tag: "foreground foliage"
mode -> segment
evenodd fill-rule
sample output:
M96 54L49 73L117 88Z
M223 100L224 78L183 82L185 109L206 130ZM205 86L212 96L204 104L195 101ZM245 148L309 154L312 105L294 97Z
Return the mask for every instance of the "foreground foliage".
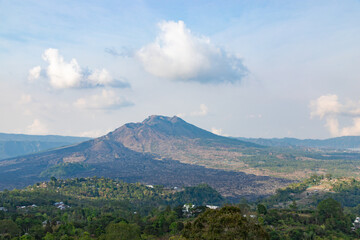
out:
M326 197L309 207L299 206L294 199L290 205L275 208L270 205L280 204L279 195L256 205L244 203L231 206L226 205L218 209L210 209L201 205L212 204L223 204L224 200L216 191L205 185L177 190L165 188L161 186L146 186L139 184L131 184L103 178L90 178L59 180L52 178L51 182L35 184L23 190L4 191L0 193L0 239L26 239L31 240L38 239L51 240L130 239L170 239L174 240L195 239L302 239L360 239L360 230L352 231L351 228L355 215L349 214L340 202L332 198ZM317 177L288 187L294 190L311 182L321 181L326 178ZM349 189L343 183L341 189ZM333 186L340 186L340 181ZM351 186L357 185L348 181ZM278 195L284 190L279 190Z
M232 206L226 206L217 211L208 210L202 214L196 219L192 222L187 223L183 232L183 236L187 239L206 239L210 240L217 239L229 240L242 239L269 239L268 235L264 229L258 224L256 220L251 219L244 216L240 208Z

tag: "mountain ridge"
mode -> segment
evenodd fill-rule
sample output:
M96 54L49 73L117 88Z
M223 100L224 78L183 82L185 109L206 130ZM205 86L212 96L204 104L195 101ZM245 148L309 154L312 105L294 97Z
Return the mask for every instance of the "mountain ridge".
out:
M208 167L217 168L217 161L225 161L228 159L237 159L242 153L239 151L249 149L262 149L266 147L257 144L217 135L188 123L176 116L172 117L158 116L154 115L149 117L140 123L132 123L123 125L107 135L106 136L137 152L149 153L164 157L173 159L185 163L196 164ZM211 155L216 158L216 161L208 157Z
M232 142L241 143L249 146L262 147L257 144L248 143L240 140L234 141L234 139L217 135L203 129L197 127L191 124L176 116L170 117L155 115L151 115L142 122L134 123L127 123L106 135L113 136L115 140L119 141L119 135L124 134L130 135L125 130L133 131L130 133L134 134L136 129L138 131L137 135L142 134L144 131L155 130L160 133L169 137L184 137L194 139L199 138L216 139L220 139L228 142Z
M146 119L144 123L127 124L104 136L71 146L31 155L13 158L0 161L0 188L13 187L22 187L38 181L47 180L44 176L48 176L55 167L65 174L60 177L73 177L102 176L121 179L130 182L139 182L150 184L173 186L190 186L204 182L215 188L225 196L236 199L243 197L255 198L271 194L275 189L286 185L293 181L265 176L259 176L238 172L213 169L181 162L176 159L159 154L143 151L137 151L126 146L120 141L124 134L123 129L128 130L132 127L138 128L144 126L141 130L142 136L147 138L155 148L160 138L164 142L176 143L181 144L184 139L194 145L202 147L209 143L213 147L227 146L228 142L246 149L248 144L237 140L223 138L196 127L176 117L154 116ZM68 166L82 170L77 172L65 172ZM127 136L133 139L134 135L127 132ZM185 127L189 127L190 131L180 130ZM168 138L169 133L175 138ZM251 143L250 146L258 146ZM210 142L205 144L204 140Z
M260 142L251 142L244 139L237 139L226 137L216 135L186 122L179 117L151 116L141 122L126 124L108 134L107 137L121 143L126 147L138 152L147 153L152 154L160 158L167 158L179 161L183 163L199 165L209 168L240 171L261 176L262 175L301 180L315 174L331 173L337 176L358 176L359 174L354 166L359 167L360 153L351 150L321 149L310 147L288 147L267 145Z
M235 139L246 141L258 144L267 146L288 147L308 147L317 148L340 149L360 149L360 136L343 136L341 137L330 138L324 139L309 139L287 138L288 137L282 138L252 138L236 137Z
M85 141L91 138L79 137L64 136L54 135L30 135L20 134L0 133L0 159L4 159L43 151L70 145Z

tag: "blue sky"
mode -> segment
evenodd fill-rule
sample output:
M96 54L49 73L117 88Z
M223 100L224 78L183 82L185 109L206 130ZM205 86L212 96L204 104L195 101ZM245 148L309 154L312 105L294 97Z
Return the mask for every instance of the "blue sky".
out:
M0 132L94 136L99 136L127 122L138 122L152 114L177 115L194 124L218 134L249 137L278 137L323 138L346 135L360 135L360 98L358 93L360 85L360 1L354 1L7 1L0 1L0 116Z

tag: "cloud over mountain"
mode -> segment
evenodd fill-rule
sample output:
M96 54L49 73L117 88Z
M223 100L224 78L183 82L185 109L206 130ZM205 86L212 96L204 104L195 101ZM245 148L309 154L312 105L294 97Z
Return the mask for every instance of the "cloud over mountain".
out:
M28 127L27 125L26 133L29 134L33 134L42 135L50 133L46 125L38 119L34 119L34 121Z
M330 132L332 136L345 136L360 135L360 102L349 101L344 104L340 103L338 99L338 96L333 94L334 95L325 95L321 96L317 99L312 101L310 105L311 109L311 117L318 117L321 119L325 119L326 123L325 125ZM350 117L352 120L352 125L343 127L339 127L339 120L338 120L340 116L346 117Z
M202 83L219 83L228 82L233 83L241 80L247 73L247 69L243 64L241 59L233 54L231 54L213 44L210 39L204 36L199 36L194 34L188 29L183 21L173 22L175 21L164 21L159 24L160 32L155 41L141 48L136 54L137 57L143 65L146 71L155 76L168 79L182 81L194 81Z
M46 76L49 80L50 85L55 89L78 88L87 88L102 87L106 86L115 87L121 88L130 87L129 83L115 79L111 75L106 69L97 69L93 70L85 69L80 66L75 58L72 59L68 62L64 60L63 56L60 55L58 49L49 48L43 53L42 57L44 61L48 63L48 65L46 68ZM29 80L34 81L40 77L41 66L38 66L31 69L28 76Z

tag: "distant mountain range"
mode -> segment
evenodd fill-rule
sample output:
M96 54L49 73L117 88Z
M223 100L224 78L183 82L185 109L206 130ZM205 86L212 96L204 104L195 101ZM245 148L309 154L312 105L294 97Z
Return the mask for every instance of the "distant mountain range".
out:
M115 178L129 182L141 182L147 184L171 186L192 186L201 183L208 183L226 197L238 199L242 197L255 198L271 194L278 188L286 185L293 181L266 176L258 176L241 172L229 171L208 168L191 164L182 163L171 157L186 154L186 149L199 156L205 154L211 154L219 150L225 151L221 158L226 157L230 149L262 149L260 145L223 137L213 134L188 123L177 117L152 116L140 123L129 123L102 137L90 140L71 146L20 157L13 158L0 161L0 189L6 188L23 187L36 182L47 179L52 176L65 178L70 177L101 176ZM171 156L171 151L177 152Z
M320 140L321 139L308 139L284 138L246 138L240 137L236 138L236 139L253 143L266 146L287 147L302 147L317 148L340 149L345 149L360 150L360 136L345 136L343 137L339 137Z
M146 184L171 186L172 187L193 186L200 183L207 183L226 197L237 199L242 197L255 198L271 194L277 189L288 184L294 180L303 179L314 174L330 173L336 176L360 176L360 152L348 150L335 150L331 148L357 148L356 144L351 145L350 142L356 143L356 137L348 137L324 140L272 139L236 139L216 135L186 122L179 117L151 116L142 122L126 124L102 137L71 145L28 155L0 160L0 189L25 187L30 184L48 179L52 176L63 178L76 177L101 176L114 178L129 182L140 182Z
M73 144L85 141L91 138L79 137L60 136L50 135L43 136L37 135L12 134L0 133L0 159L4 159L19 156L38 152Z

